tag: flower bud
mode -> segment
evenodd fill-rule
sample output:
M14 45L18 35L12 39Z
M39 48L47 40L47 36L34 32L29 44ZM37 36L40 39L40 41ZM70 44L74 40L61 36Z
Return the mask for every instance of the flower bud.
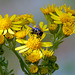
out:
M52 62L56 62L57 58L57 57L53 55L54 56L51 56L49 60Z
M54 63L53 66L54 70L58 70L59 69L59 65L56 63Z

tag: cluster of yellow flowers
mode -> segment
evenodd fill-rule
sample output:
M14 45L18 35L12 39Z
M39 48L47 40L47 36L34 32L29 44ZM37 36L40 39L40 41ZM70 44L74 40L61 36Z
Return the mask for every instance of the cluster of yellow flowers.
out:
M52 4L52 6L49 4L48 8L46 4L46 8L42 7L44 8L41 8L42 13L44 14L46 18L49 22L49 28L51 31L55 31L55 27L57 30L57 24L58 26L61 25L62 26L62 30L64 34L64 35L68 36L74 33L75 33L75 10L72 10L70 5L68 8L65 3L64 5L63 5L59 7L55 7L55 4ZM64 13L63 11L64 8ZM55 25L54 26L54 24L55 24Z
M35 22L33 18L33 15L29 14L31 15L26 14L20 15L13 14L15 15L9 16L8 14L4 15L4 19L1 14L0 17L0 43L1 45L5 43L5 39L8 39L8 41L14 38L15 37L17 42L21 44L21 46L15 48L16 51L20 51L18 52L21 53L24 58L26 62L30 67L28 68L30 68L30 72L33 73L37 73L40 69L40 73L43 75L45 75L49 72L52 73L59 68L57 64L54 62L56 62L56 58L57 57L53 56L55 49L57 49L59 44L63 41L60 41L67 36L69 36L73 34L74 32L75 34L75 10L72 10L70 6L68 7L67 8L66 4L59 7L55 7L55 6L53 3L51 7L50 3L48 8L45 4L46 8L41 8L41 10L48 22L48 28L47 25L42 22L39 23L39 28L36 27ZM51 42L42 42L42 40L46 37L47 33L49 33L51 37L50 36ZM40 59L43 59L40 61L44 62L39 65L38 66ZM42 35L39 35L40 32L42 32ZM64 7L65 12L61 11L63 10ZM28 38L25 37L29 36L28 37Z

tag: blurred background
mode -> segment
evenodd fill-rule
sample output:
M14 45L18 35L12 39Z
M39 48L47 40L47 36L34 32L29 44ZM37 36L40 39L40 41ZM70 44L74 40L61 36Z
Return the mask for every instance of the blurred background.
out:
M71 5L71 8L74 9L75 9L75 0L0 0L0 13L3 17L5 14L13 15L14 14L18 14L16 15L21 14L25 14L29 13L28 14L32 13L33 16L34 14L34 19L37 25L38 24L39 24L40 21L43 21L45 25L46 23L47 25L47 21L46 21L44 16L40 9L41 7L45 7L45 3L46 5L51 4L49 5L56 4L54 5L58 6L66 4L67 6ZM75 35L71 35L71 36L63 40L65 41L60 45L58 50L55 51L55 55L57 56L57 62L59 65L59 70L58 70L54 73L52 74L55 75L75 75ZM16 56L10 51L9 52L6 48L4 55L6 58L7 61L8 59L9 64L8 68L10 69L14 69L14 71L15 75L24 75L24 74L21 69L20 66L20 65ZM49 38L47 35L47 39Z

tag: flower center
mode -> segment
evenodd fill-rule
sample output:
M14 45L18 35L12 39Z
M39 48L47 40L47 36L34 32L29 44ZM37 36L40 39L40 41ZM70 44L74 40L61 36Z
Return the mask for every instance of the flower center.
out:
M0 20L0 29L3 30L10 28L11 28L11 24L12 24L10 19L8 18L4 18Z
M27 44L26 42L27 46L31 49L39 49L41 47L41 43L40 38L35 37L31 36L28 40Z
M73 22L73 18L69 15L65 13L62 13L64 14L60 16L60 19L62 23L71 22Z

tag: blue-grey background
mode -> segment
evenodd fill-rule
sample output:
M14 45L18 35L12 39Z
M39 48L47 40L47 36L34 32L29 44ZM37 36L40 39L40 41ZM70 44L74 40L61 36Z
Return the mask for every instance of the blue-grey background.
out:
M32 13L33 16L34 14L34 19L36 22L36 24L39 24L40 21L43 21L46 25L47 23L47 21L46 21L44 16L42 12L40 10L41 7L45 7L45 3L46 5L50 4L53 5L51 4L56 4L56 6L59 6L65 4L68 6L71 5L71 8L74 9L75 9L75 0L0 0L0 14L3 15L7 14L11 15L15 14L19 15L17 14L25 14L29 13L28 14ZM57 63L58 63L60 67L59 70L58 70L52 75L75 75L75 35L71 35L71 36L63 40L65 41L60 45L58 50L55 51L55 55L56 55L58 59L57 58ZM9 64L8 68L10 69L14 69L14 71L15 75L24 75L24 74L21 69L17 58L12 52L7 50L6 48L5 51L4 55L9 62ZM49 40L45 40L51 38L47 36L47 38L44 40L48 41Z

